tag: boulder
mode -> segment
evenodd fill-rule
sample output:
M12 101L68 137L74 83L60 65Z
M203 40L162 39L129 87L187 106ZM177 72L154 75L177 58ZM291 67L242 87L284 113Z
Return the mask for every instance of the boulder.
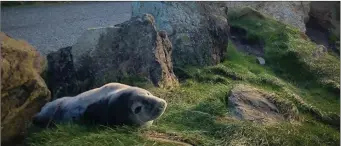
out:
M273 124L284 120L288 120L295 119L298 111L296 107L292 103L284 101L281 101L274 95L248 85L241 84L237 84L229 93L228 97L227 95L228 106L231 110L234 117L241 120L245 120L260 123L269 124Z
M175 67L179 68L190 65L192 66L213 65L218 63L222 60L225 53L228 42L229 25L227 19L227 8L223 6L221 2L132 2L132 16L139 16L148 13L152 14L155 18L157 28L166 31L173 46L174 46L172 59Z
M73 64L73 58L71 54L71 51L72 47L67 47L59 49L59 51L53 52L47 55L48 65L48 67L46 75L47 78L45 79L48 86L54 98L52 99L55 99L55 97L61 97L70 94L74 95L78 93L82 89L81 85L85 85L80 83L79 83L76 77L75 70ZM90 79L86 80L84 77L85 82L89 80Z
M46 67L46 59L38 53L36 49L35 49L25 41L17 40L9 37L5 34L1 32L0 34L1 44L1 114L1 142L5 145L9 143L17 142L16 138L23 136L26 132L26 130L34 114L36 114L44 104L50 100L50 93L44 81L40 76Z
M310 6L310 2L306 1L307 2L291 1L286 1L278 2L280 1L273 2L269 1L265 2L259 2L253 1L255 2L237 1L228 1L224 4L230 9L228 10L232 10L244 7L250 7L260 12L273 17L273 18L286 24L288 24L296 27L303 32L307 31L306 30L305 23L308 21L309 17Z
M173 72L172 55L172 45L168 38L167 32L156 29L155 25L155 21L152 15L148 14L141 15L143 16L133 17L130 20L118 25L109 27L89 29L79 38L76 44L70 47L63 48L58 51L48 55L49 66L47 79L54 99L64 96L73 96L77 94L93 88L98 87L110 82L119 82L131 85L141 81L148 81L161 88L171 88L178 85L178 81Z

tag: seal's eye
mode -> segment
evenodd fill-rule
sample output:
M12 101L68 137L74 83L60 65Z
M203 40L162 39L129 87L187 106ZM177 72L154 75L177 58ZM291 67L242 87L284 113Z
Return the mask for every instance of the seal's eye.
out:
M137 114L141 111L142 107L143 106L139 106L135 108L134 113Z

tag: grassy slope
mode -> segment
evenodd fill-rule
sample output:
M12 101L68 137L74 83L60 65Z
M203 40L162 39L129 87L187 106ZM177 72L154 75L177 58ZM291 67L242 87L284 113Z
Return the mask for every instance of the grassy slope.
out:
M198 145L236 145L240 144L251 145L339 145L340 131L327 124L331 114L339 115L339 100L338 93L334 93L335 88L339 88L339 58L328 54L317 59L310 55L316 45L303 37L298 30L267 18L243 16L231 17L230 21L231 25L241 27L247 30L250 38L264 39L265 43L265 58L267 62L266 66L257 65L255 58L236 51L232 43L229 43L226 59L223 63L213 66L202 68L188 68L184 69L187 79L181 83L181 87L170 90L165 90L152 87L148 85L142 87L146 88L156 95L167 100L169 106L163 116L158 119L150 129L112 128L94 127L90 128L74 125L61 125L55 129L38 132L30 135L26 143L32 145L140 145L162 145L148 140L144 136L151 135L162 135L167 138ZM294 104L298 107L300 122L284 122L274 125L259 125L248 122L238 121L230 118L225 99L229 90L237 83L249 84L267 91L276 93L281 100ZM302 98L306 104L301 104L294 99L292 93Z

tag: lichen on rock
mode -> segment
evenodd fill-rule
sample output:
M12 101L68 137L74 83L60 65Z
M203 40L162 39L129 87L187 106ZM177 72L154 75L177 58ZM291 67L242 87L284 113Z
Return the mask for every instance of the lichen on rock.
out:
M2 132L1 137L3 143L13 142L15 138L19 137L25 134L27 128L33 115L40 110L43 105L50 100L50 92L40 74L46 69L46 59L42 56L30 45L26 42L21 40L16 40L7 36L6 34L1 32L0 34L1 40L1 64L2 62L1 71L1 112Z
M132 16L140 16L146 13L150 13L155 17L157 29L164 30L169 34L169 38L173 46L173 52L172 59L175 67L194 66L213 65L219 63L223 58L228 42L229 25L227 19L227 9L219 2L132 2Z

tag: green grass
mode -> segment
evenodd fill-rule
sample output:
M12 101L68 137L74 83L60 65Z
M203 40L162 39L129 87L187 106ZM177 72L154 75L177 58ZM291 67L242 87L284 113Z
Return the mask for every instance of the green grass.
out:
M316 44L303 38L302 34L299 30L269 18L260 19L256 17L239 17L239 19L235 18L230 21L231 25L236 27L240 27L246 30L249 37L264 40L265 44L265 58L272 68L278 75L297 82L301 81L305 82L308 80L313 80L324 85L323 80L328 80L336 82L339 82L340 78L339 76L340 70L339 58L333 55L327 53L319 57L315 57L312 55L316 48Z
M299 36L300 32L296 29L273 20L261 15L254 17L250 15L233 15L230 20L230 24L246 29L249 37L264 40L265 44L265 57L267 64L263 66L257 64L255 57L237 51L231 41L228 45L226 59L218 65L199 68L195 67L177 68L177 72L181 79L180 87L167 90L154 87L150 85L138 85L149 90L155 95L166 100L169 106L161 117L155 121L151 129L134 129L126 127L109 128L105 127L85 127L77 125L60 125L54 129L46 129L39 132L32 132L25 143L32 145L68 145L72 146L81 145L166 145L146 139L147 132L161 133L167 138L195 145L300 145L304 146L317 145L339 145L340 135L339 130L333 126L339 117L339 98L334 89L330 90L334 85L339 86L339 62L337 57L327 54L317 59L311 56L312 49L317 45ZM240 83L247 84L268 92L276 94L276 100L279 104L281 109L288 110L292 106L298 109L298 120L293 122L285 121L272 125L261 125L245 121L241 121L233 119L227 106L226 96L233 86ZM330 81L334 81L332 86L326 86ZM302 104L297 97L303 99Z

